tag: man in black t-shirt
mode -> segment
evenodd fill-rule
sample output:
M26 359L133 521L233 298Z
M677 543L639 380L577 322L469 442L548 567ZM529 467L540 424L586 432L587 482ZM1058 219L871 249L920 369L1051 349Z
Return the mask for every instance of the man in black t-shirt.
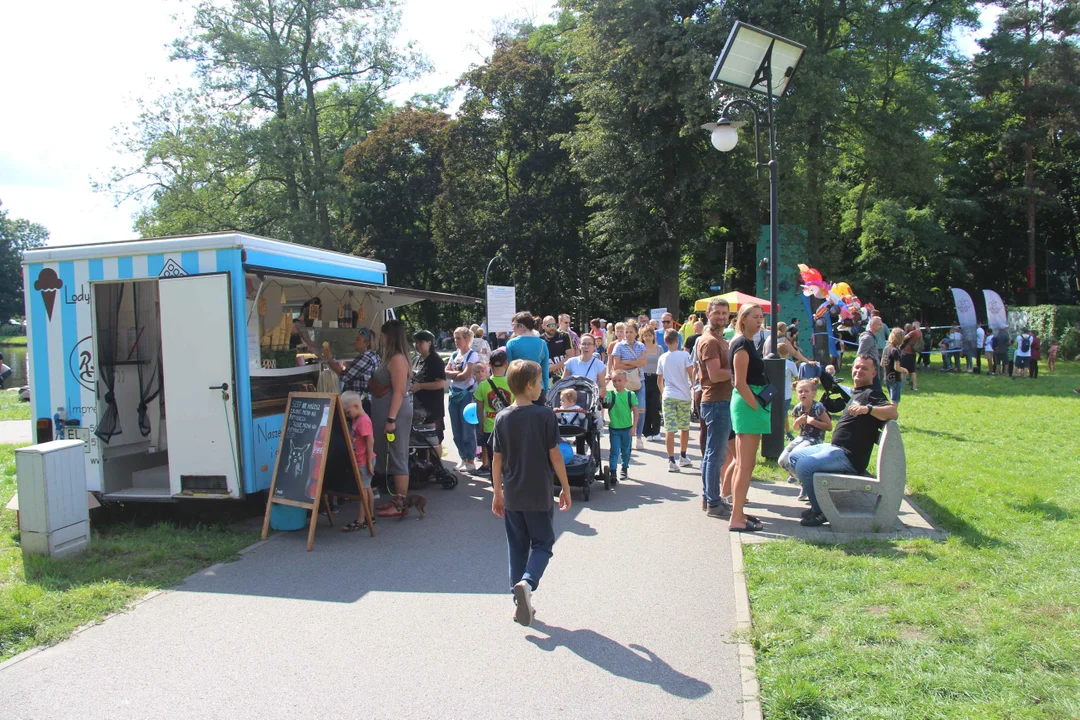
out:
M789 458L790 469L802 483L804 491L810 500L811 508L804 512L801 524L805 526L820 526L829 520L822 514L815 495L813 477L816 472L844 474L865 474L872 450L885 423L898 417L897 409L874 383L877 372L877 361L872 355L859 354L852 365L852 376L855 387L850 401L833 431L831 442L801 448L792 452Z
M558 329L558 324L553 316L546 316L544 320L544 333L542 337L548 345L549 365L548 371L552 375L561 376L566 360L571 356L575 354L572 340L569 334Z

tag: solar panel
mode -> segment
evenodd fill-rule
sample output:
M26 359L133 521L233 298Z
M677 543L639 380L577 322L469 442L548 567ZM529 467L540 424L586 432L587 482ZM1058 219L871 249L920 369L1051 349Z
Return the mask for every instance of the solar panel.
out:
M711 80L751 90L764 94L768 92L766 78L758 75L771 51L770 73L773 97L778 98L784 94L805 50L805 46L739 21L734 25L711 76Z

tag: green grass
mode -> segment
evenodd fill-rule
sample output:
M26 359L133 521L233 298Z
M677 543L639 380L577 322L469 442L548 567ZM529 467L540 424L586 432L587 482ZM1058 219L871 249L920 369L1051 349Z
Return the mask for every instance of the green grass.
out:
M158 522L144 527L132 521L115 523L101 522L94 528L91 548L82 558L62 561L39 557L22 558L15 512L0 510L0 661L29 648L62 640L78 627L125 608L151 590L175 585L187 576L214 563L235 558L237 552L258 539L258 531L214 525L184 527L173 522ZM5 505L16 490L14 446L0 446L0 509Z
M905 393L899 411L908 464L908 492L951 536L948 541L864 542L830 547L785 540L744 547L754 626L753 633L766 718L897 718L1080 718L1080 447L1080 398L1071 391L1080 385L1080 365L1060 362L1056 373L1033 381L921 372L919 394Z
M20 402L17 392L0 391L0 421L9 420L30 420L30 402Z
M20 346L25 347L27 344L27 336L22 335L20 336L0 336L0 346Z

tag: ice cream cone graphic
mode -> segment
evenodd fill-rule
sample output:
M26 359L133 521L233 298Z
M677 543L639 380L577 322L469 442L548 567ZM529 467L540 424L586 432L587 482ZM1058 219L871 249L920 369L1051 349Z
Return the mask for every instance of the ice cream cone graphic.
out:
M34 284L34 289L40 291L46 308L48 318L51 322L56 295L56 291L63 287L63 282L51 268L45 268L40 271L37 279Z

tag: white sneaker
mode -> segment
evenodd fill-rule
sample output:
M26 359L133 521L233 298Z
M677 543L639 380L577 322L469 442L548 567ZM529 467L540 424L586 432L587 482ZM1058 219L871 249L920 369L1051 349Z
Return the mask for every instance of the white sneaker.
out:
M690 459L684 456L680 456L678 460L678 465L681 467L691 467L692 465Z
M643 440L641 436L636 436L635 441L635 449L640 450L644 450L644 445Z
M531 588L526 580L523 579L513 586L513 594L516 604L514 620L520 624L527 627L531 625L534 617L534 613L531 602Z
M656 442L661 442L664 440L664 436L657 434L659 435L654 435L647 438L651 441Z
M679 468L674 460L669 460L668 468L668 472L672 473L676 473L680 472Z
M476 466L475 461L470 460L462 463L462 471L472 474L476 472Z

